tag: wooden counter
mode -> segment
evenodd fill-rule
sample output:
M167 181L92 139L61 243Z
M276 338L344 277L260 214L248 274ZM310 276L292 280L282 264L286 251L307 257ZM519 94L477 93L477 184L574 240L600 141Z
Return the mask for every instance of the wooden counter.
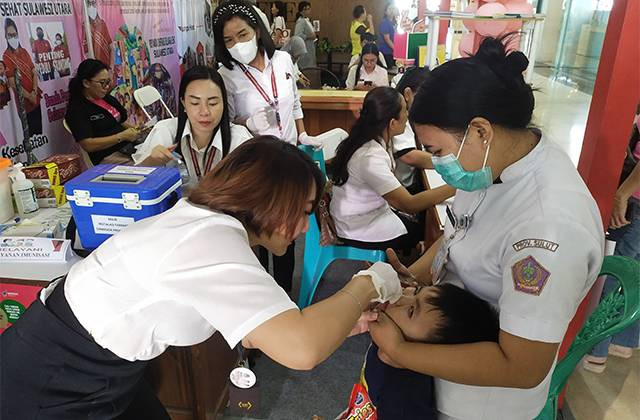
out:
M309 135L317 135L335 128L341 128L349 132L351 128L356 120L362 105L363 99L367 92L359 91L337 90L309 90L301 89L300 92L302 108L304 113L304 117L305 127Z

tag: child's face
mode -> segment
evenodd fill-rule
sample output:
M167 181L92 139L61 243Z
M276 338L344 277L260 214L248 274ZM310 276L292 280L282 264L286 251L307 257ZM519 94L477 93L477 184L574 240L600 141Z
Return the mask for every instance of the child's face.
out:
M429 287L405 288L403 292L403 297L395 303L390 305L385 309L385 313L396 323L408 341L425 342L431 335L441 318L441 313L439 309L431 304L427 303L427 299L437 293L437 287L431 286Z

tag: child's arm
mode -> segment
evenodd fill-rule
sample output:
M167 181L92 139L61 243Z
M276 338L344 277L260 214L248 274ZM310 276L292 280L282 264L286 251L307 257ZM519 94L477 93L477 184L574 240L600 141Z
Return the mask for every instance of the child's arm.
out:
M399 329L389 317L382 313L378 317L378 321L370 324L370 333L375 343L379 346L382 360L396 366L457 383L479 386L490 386L524 388L534 388L546 377L554 361L559 343L547 343L528 340L500 331L498 343L487 342L453 345L447 345L407 342Z

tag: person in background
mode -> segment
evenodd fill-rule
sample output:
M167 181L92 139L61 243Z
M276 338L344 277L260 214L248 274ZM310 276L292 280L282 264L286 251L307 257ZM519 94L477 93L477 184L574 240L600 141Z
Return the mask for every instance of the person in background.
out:
M393 154L396 164L395 174L402 184L410 193L414 194L424 189L419 179L416 175L416 170L433 169L433 164L431 160L431 154L417 147L416 136L408 120L404 133L394 137L393 144ZM409 110L413 103L413 99L420 86L429 77L429 69L415 67L406 71L396 87L396 89L405 99Z
M368 32L375 36L375 32L372 15L367 14L363 5L356 5L353 10L353 20L350 26L349 35L352 45L352 56L359 56L362 51L361 35Z
M42 116L40 103L42 96L42 92L38 84L38 73L29 53L22 46L20 42L16 23L10 18L6 18L4 27L5 31L5 37L7 41L7 48L3 54L3 58L6 68L6 73L10 87L14 92L18 108L23 110L26 114L26 121L22 121L24 131L24 124L27 123L29 137L38 134L42 134ZM20 71L20 85L16 84L16 71ZM23 101L18 100L20 90Z
M360 248L385 250L389 248L411 251L424 237L424 230L418 222L405 213L417 213L437 204L454 195L455 190L447 185L412 195L401 184L393 173L394 163L391 156L393 137L404 132L407 121L406 101L395 89L388 87L379 87L372 90L365 96L361 112L349 135L338 147L332 165L333 196L330 205L330 212L333 218L338 236L345 244Z
M36 59L36 64L38 67L43 81L52 80L55 78L51 57L52 48L50 42L45 37L44 31L42 27L36 27L36 38L32 43L32 50Z
M303 1L298 4L298 11L294 34L294 35L302 38L305 42L307 53L300 57L298 64L300 68L315 67L317 66L316 53L316 47L317 35L309 18L311 11L311 5L308 1Z
M175 89L172 82L171 77L167 69L160 63L154 63L151 66L144 80L144 85L150 85L156 88L165 104L172 114L175 114L176 110L176 102ZM170 118L165 109L159 101L157 101L146 108L153 119L154 115L159 120Z
M394 42L394 38L396 30L398 11L396 7L393 3L390 2L385 5L383 20L382 18L379 28L379 38L378 42L379 48L384 57L387 64L387 68L393 67L395 62L393 54Z
M608 233L608 239L616 242L614 254L640 260L640 136L639 132L640 114L640 104L635 115L634 124L623 168L620 185L616 192ZM587 370L597 373L601 373L605 370L608 354L627 359L633 355L633 348L637 348L640 335L640 320L622 331L596 345L590 354L586 356L583 362L583 367ZM617 288L619 283L615 278L607 277L602 292L602 299Z
M300 70L298 64L298 60L307 52L304 40L300 37L296 36L292 36L290 40L281 50L290 54L294 65L294 67L296 82L300 83L303 87L307 87L307 88L311 86L311 82Z
M98 12L98 4L97 0L87 0L86 2L90 25L93 46L94 58L102 62L108 66L112 65L112 39L107 24L100 16ZM82 40L85 52L89 49L86 44L86 38L84 34L84 24L83 27L83 33Z
M367 32L361 35L361 41L363 49L366 44L376 44L376 37L372 34ZM348 68L349 70L354 66L358 64L360 60L360 56L352 56L349 63ZM378 57L380 65L386 69L388 69L387 63L385 58L383 54L379 51Z
M55 39L55 45L53 51L59 53L60 57L56 61L60 63L57 70L60 78L61 77L69 76L71 72L70 54L67 46L61 34L56 32Z
M360 60L357 66L353 66L349 71L346 82L346 89L351 90L363 90L367 91L377 87L390 85L387 70L379 64L379 52L375 42L364 46L360 56Z
M215 10L213 15L214 35L217 62L222 64L219 70L228 93L228 103L230 121L247 127L253 135L272 135L295 146L298 142L315 146L321 146L320 140L306 134L300 99L294 76L295 72L290 54L276 49L267 29L257 17L253 8L246 1L236 0L224 3ZM295 263L295 243L291 242L284 255L274 256L274 278L287 291L291 291L293 274ZM263 248L260 252L262 262L267 268L269 260L267 250Z
M271 35L277 48L281 48L287 43L286 41L289 37L287 33L288 31L286 27L286 8L285 3L281 1L271 2L271 9L270 9L272 18L271 31Z
M121 158L117 153L126 143L135 141L141 136L142 132L126 123L127 119L127 111L116 99L109 94L111 90L111 79L108 68L103 62L93 59L86 59L79 65L75 75L69 82L69 101L65 117L67 123L75 140L88 154L94 165L101 163L117 163L102 160L113 155Z
M227 106L227 94L222 78L215 69L203 66L194 66L182 76L179 93L179 109L177 117L158 122L147 137L144 143L140 144L132 157L137 166L163 166L173 161L177 155L185 162L189 175L188 189L191 189L229 153L252 136L244 126L230 124Z

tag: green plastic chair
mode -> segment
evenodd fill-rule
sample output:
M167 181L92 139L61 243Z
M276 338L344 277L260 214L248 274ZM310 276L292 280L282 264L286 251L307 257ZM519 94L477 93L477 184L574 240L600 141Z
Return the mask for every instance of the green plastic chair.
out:
M600 275L609 275L617 279L620 284L618 288L605 297L587 320L577 335L563 359L557 363L552 376L550 388L546 405L535 420L555 420L558 412L558 398L578 363L593 347L604 339L623 330L640 318L640 262L629 257L617 256L605 256Z

